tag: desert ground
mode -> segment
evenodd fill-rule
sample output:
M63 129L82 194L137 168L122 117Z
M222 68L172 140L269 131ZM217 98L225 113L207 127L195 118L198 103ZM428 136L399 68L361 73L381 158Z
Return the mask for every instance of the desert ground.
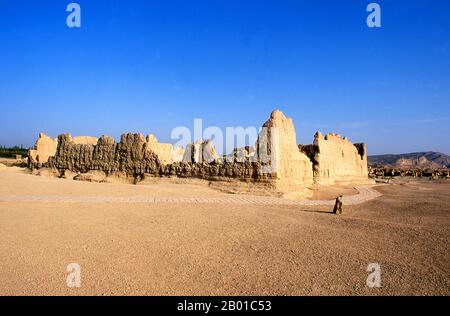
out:
M20 168L3 166L0 171L0 295L450 295L450 181L400 179L372 188L383 195L362 203L344 206L344 213L338 216L331 213L332 205L304 205L276 203L263 197L249 197L221 192L203 185L157 181L138 185L91 183L33 175ZM368 263L378 263L381 268L381 288L366 287ZM81 268L81 288L68 288L66 266L77 262ZM313 198L328 199L341 190L345 195L358 195L349 187L317 191Z

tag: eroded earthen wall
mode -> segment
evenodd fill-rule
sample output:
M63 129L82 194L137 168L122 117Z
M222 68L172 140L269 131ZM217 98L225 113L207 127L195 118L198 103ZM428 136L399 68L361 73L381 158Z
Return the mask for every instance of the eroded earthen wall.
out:
M150 134L146 137L147 145L148 143L147 148L153 152L156 153L160 160L162 164L169 164L173 162L174 161L173 156L173 152L174 150L172 144L160 143L159 143L157 139L154 135Z
M203 162L210 163L215 161L219 158L212 140L207 140L203 141L196 141L195 143L187 145L182 160L184 162L198 163Z
M313 146L304 148L303 151L309 151L309 155L313 162L314 168L314 178L317 183L324 184L330 184L340 182L359 182L368 179L368 171L367 158L365 144L352 144L348 139L343 138L339 135L330 133L324 136L318 132L315 136Z
M83 144L92 145L96 145L98 138L90 136L75 136L77 137L73 137L72 139L75 144Z
M65 134L58 136L58 146L55 156L50 158L48 162L48 166L59 170L63 173L66 169L73 172L85 173L95 169L110 174L113 172L122 172L129 176L134 176L149 173L155 173L162 164L156 154L148 149L148 144L143 135L127 133L121 136L120 142L116 144L115 140L107 136L103 136L99 138L96 145L88 144L76 144L70 134Z
M85 173L96 170L101 171L108 175L119 172L129 177L162 176L192 177L211 180L219 180L227 178L234 178L244 180L261 180L275 178L276 174L265 174L261 172L263 165L259 162L252 162L248 160L244 162L228 161L223 158L218 158L213 161L196 163L192 162L180 162L169 164L163 164L156 153L149 148L149 144L142 134L123 134L119 143L115 142L113 138L106 136L100 137L95 145L89 144L76 144L70 134L63 134L58 137L58 145L55 155L48 160L47 167L59 170L63 176L66 170L78 173Z
M48 158L55 155L57 147L57 140L50 137L43 133L40 133L38 138L34 146L34 148L29 151L29 156L33 163L46 163L48 160Z
M302 152L298 148L296 140L296 132L291 118L287 118L281 111L276 110L271 113L271 117L264 124L257 143L258 159L269 162L269 165L273 172L275 172L279 181L287 185L303 185L311 183L313 178L312 167L312 163L308 157Z
M314 144L307 146L297 146L294 123L280 111L275 110L264 124L254 148L237 149L233 154L225 158L217 155L212 140L200 141L190 145L184 150L175 150L171 144L160 144L152 134L146 138L141 134L122 134L119 144L111 137L103 136L98 139L94 137L73 137L69 134L60 135L56 140L41 133L34 150L29 153L30 166L38 168L42 165L59 170L62 174L67 170L78 173L86 173L97 170L109 175L118 172L130 177L161 176L193 177L219 180L229 178L244 180L270 180L279 190L288 191L304 188L315 181L319 183L327 183L359 181L367 179L367 159L364 144L352 144L346 139L334 134L323 136L319 133L315 136ZM179 161L183 156L183 162Z

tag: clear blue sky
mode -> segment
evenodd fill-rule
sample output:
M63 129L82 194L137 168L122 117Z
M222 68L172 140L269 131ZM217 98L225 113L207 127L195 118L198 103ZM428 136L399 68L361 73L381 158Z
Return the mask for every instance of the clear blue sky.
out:
M40 130L52 136L67 132L77 135L110 135L118 139L121 133L129 131L155 134L162 141L170 141L170 131L177 126L192 126L194 118L202 118L205 126L261 126L273 108L279 108L295 120L298 143L311 143L315 131L341 133L355 142L363 141L367 143L369 154L395 153L432 150L450 153L450 1L405 1L401 0L377 1L382 6L382 29L371 29L366 26L366 5L372 1L349 0L333 1L313 0L309 1L217 0L106 1L80 0L82 27L70 29L66 25L66 5L72 1L49 0L43 1L0 0L0 144L32 146Z

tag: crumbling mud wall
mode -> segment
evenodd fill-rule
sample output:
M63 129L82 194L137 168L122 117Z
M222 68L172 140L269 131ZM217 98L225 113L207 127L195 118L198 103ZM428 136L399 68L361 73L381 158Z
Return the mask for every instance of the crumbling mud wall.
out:
M34 164L40 164L48 162L48 158L55 155L57 147L57 140L50 137L43 133L40 133L38 138L35 144L33 149L30 150L28 155L30 160Z
M28 154L30 167L31 166L35 167L42 164L46 164L49 158L57 155L57 151L60 138L51 138L43 133L40 133L38 139L35 144L34 148L30 150ZM168 164L181 161L184 151L182 148L174 147L170 144L159 143L156 138L150 134L145 139L147 150L157 155L162 164ZM70 136L70 137L61 138L66 142L70 139L70 143L74 145L88 145L88 147L82 146L77 146L76 149L84 148L89 151L98 144L99 138L88 136L78 136L74 137ZM115 143L114 139L103 135L99 148L103 148L105 143ZM58 156L61 157L61 154L66 154L68 153L58 152ZM108 164L111 161L104 161L104 164ZM63 147L67 145L63 143Z
M128 133L121 136L120 142L116 144L115 140L108 136L104 136L100 137L95 145L91 144L77 144L69 133L58 136L58 144L55 156L51 157L47 164L48 167L58 169L63 176L66 170L78 173L86 173L92 170L97 170L102 171L107 175L117 172L122 172L126 175L135 177L147 173L156 173L159 169L161 162L156 154L149 149L149 145L142 134L134 134Z
M146 137L147 145L148 143L147 148L156 154L160 160L161 163L165 164L169 164L173 162L174 160L174 149L172 145L173 144L159 143L157 139L154 135L150 134Z
M48 159L56 154L57 149L58 145L58 138L52 138L43 133L40 133L38 139L35 144L33 149L30 150L28 154L29 158L31 164L43 164L47 163ZM96 137L86 136L78 136L71 139L76 144L84 144L95 145L98 140Z
M244 161L246 162L229 161L223 158L220 158L210 163L204 162L199 163L185 162L180 162L162 166L159 173L156 175L163 176L174 176L182 178L189 178L193 177L208 180L217 180L215 181L234 179L247 181L272 180L276 180L276 173L271 174L262 172L265 165L260 162Z
M133 134L129 133L122 135L119 143L109 136L103 136L99 138L96 144L78 144L74 142L74 138L69 134L59 135L57 141L58 145L54 156L50 157L48 161L44 166L58 170L62 177L67 170L76 173L87 173L91 171L103 171L107 176L116 173L120 173L126 177L141 178L148 176L175 176L183 178L193 177L210 180L220 180L226 178L234 178L246 180L265 179L272 179L276 174L262 174L264 164L247 160L242 162L230 161L224 158L217 158L212 161L194 162L177 162L169 164L162 163L157 154L151 150L151 146L142 134ZM208 149L215 153L211 143L206 142Z
M329 184L345 182L361 182L368 179L368 169L366 149L365 144L352 144L346 137L342 138L340 135L331 133L324 136L319 132L316 132L313 145L299 146L300 150L306 154L311 160L313 165L314 181L320 184Z
M55 155L49 159L46 167L58 169L62 174L67 170L77 173L86 173L93 170L103 171L107 175L121 171L124 175L133 177L140 176L164 176L195 177L207 179L217 179L225 177L248 179L269 179L272 175L261 174L263 164L248 160L243 162L229 161L223 158L219 158L209 162L180 162L169 164L163 164L157 154L153 152L143 135L127 133L121 136L121 141L117 144L113 138L106 136L100 137L96 145L86 144L76 144L70 134L63 134L58 137L58 145Z
M182 161L187 162L197 163L204 162L210 163L216 161L219 157L213 144L212 140L207 140L203 141L198 141L192 144L188 144L184 153Z
M160 177L200 178L210 180L239 180L247 182L264 182L279 191L300 191L313 183L326 184L338 182L360 182L368 179L366 150L364 144L353 144L346 139L334 134L322 135L317 133L312 145L303 146L296 143L296 135L293 122L280 111L275 110L264 124L254 147L237 148L229 156L219 157L211 140L199 141L187 146L185 150L174 147L170 144L160 144L152 134L145 138L142 134L123 134L118 144L110 136L94 137L73 137L69 134L62 134L55 140L41 133L34 149L29 151L29 164L31 168L48 167L58 171L62 177L67 170L79 174L86 174L92 171L99 171L107 176L115 174L133 178L135 182L147 176Z
M270 118L264 124L256 145L258 159L268 163L269 170L265 172L275 173L280 187L301 186L311 184L313 180L312 163L306 154L300 151L297 145L295 128L291 118L287 118L281 111L276 110L271 113Z
M81 144L94 145L97 143L98 139L98 138L90 136L75 136L77 137L73 137L72 139L75 144Z

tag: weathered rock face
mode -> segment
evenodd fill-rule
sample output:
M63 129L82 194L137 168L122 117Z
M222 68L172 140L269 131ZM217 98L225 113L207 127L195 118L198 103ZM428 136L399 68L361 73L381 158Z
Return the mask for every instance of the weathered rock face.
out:
M224 180L232 178L240 180L275 180L275 175L261 172L262 168L262 164L259 162L252 162L248 161L239 163L240 162L232 162L222 158L219 158L210 163L203 162L201 163L181 162L163 166L160 170L159 176L175 176L183 178L199 178L209 180Z
M219 157L215 149L213 142L210 140L206 140L204 141L197 141L193 144L188 144L184 152L183 161L184 162L199 163L203 162L210 163L218 159Z
M369 166L374 167L381 167L401 169L450 169L450 156L442 153L436 152L414 152L416 153L395 154L391 154L368 156L368 160Z
M169 164L173 162L174 162L173 151L173 147L171 144L159 143L157 139L154 135L150 134L146 137L147 145L148 143L147 148L158 156L162 164Z
M367 158L365 144L352 144L347 138L343 138L339 135L335 134L328 134L324 136L318 131L315 136L313 145L305 146L301 146L301 150L307 154L313 163L314 179L316 183L325 184L330 184L338 182L359 182L368 179L368 175Z
M172 153L171 158L172 156L172 162L176 163L177 162L181 162L183 159L184 154L185 150L183 148L175 146L173 146L172 149Z
M219 158L213 143L212 140L207 140L202 143L202 156L203 162L211 163L212 162Z
M288 118L279 110L273 111L269 120L264 123L263 128L260 134L256 145L258 160L268 163L269 168L264 171L276 174L277 179L297 184L303 184L312 183L313 176L312 169L312 164L309 158L302 152L299 149L296 142L296 134L292 119Z
M75 144L83 144L92 145L96 145L96 144L98 140L96 137L88 136L75 136L77 137L73 137L72 139Z
M96 145L86 144L76 144L70 134L63 134L58 137L58 145L55 157L50 158L48 162L48 166L62 171L69 170L73 172L86 173L91 170L99 170L104 172L108 175L116 171L124 172L126 175L135 177L147 173L158 173L161 163L156 154L149 149L146 140L142 134L122 134L120 143L116 144L114 140L107 136L103 136L98 140Z
M142 134L133 134L129 133L121 136L121 140L116 149L116 160L119 164L119 171L122 171L130 175L149 173L154 173L158 170L161 163L157 155L148 148L148 144Z
M57 150L55 156L50 158L48 164L60 170L68 170L73 171L88 172L92 166L91 167L94 145L88 144L76 144L70 134L64 134L58 136L58 143Z
M182 160L182 162L190 162L188 163L195 162L199 162L198 146L197 147L192 144L188 144L185 149ZM197 149L197 152L194 151Z
M117 163L116 158L116 148L117 146L115 140L108 136L104 135L99 138L97 143L94 147L92 161L92 170L99 170L105 172L106 174L110 174L114 171L119 169L118 161Z
M38 165L47 163L49 157L55 156L57 148L58 142L58 138L52 138L48 136L41 132L38 139L35 144L34 149L31 149L28 154L29 160L29 166ZM88 136L80 136L72 138L72 141L76 144L86 144L95 145L97 142L97 138Z
M235 148L231 154L227 156L227 160L232 161L240 162L251 161L256 161L256 154L255 147L251 146L244 146L246 147L239 148Z
M43 133L39 133L39 137L34 146L34 149L30 150L28 154L29 155L30 163L38 163L42 164L47 162L49 157L54 156L56 152L57 146L57 139L51 138Z
M314 144L305 146L297 145L295 129L292 120L276 109L264 124L255 146L235 149L233 153L225 158L219 157L211 140L199 141L187 146L185 150L174 147L170 144L160 144L154 136L128 133L122 135L119 144L111 137L103 136L98 139L93 137L73 137L69 134L61 134L56 140L41 134L34 150L30 151L29 157L30 167L38 167L42 165L59 170L62 176L67 171L83 174L76 176L78 180L103 182L103 176L99 178L99 174L107 176L121 174L141 180L145 175L158 176L192 177L213 180L226 180L232 178L245 181L258 181L269 184L281 192L302 190L314 181L318 183L350 182L366 180L368 176L365 144L352 144L346 139L334 134L323 135L316 133Z

